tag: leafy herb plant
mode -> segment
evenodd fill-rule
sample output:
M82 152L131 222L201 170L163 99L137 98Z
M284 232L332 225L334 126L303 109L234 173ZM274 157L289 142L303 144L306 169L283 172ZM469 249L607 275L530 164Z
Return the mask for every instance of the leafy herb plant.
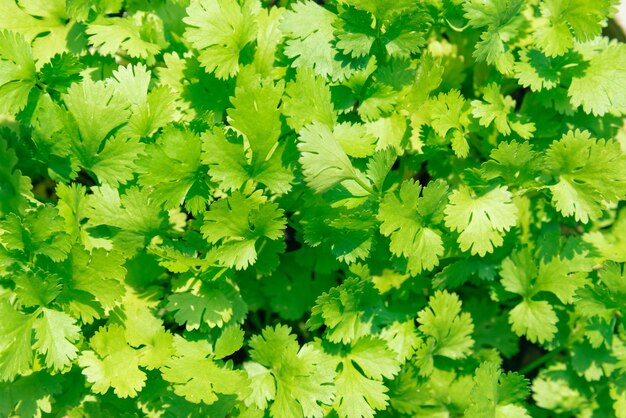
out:
M299 0L0 0L0 417L336 417L626 417L626 127L626 46L602 32L615 12L614 0Z

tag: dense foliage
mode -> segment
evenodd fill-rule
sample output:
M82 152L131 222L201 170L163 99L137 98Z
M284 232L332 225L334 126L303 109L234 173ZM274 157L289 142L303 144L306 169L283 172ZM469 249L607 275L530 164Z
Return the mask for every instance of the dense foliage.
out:
M626 45L601 35L616 6L613 0L335 0L329 1L183 0L0 0L0 416L135 417L514 417L626 417L626 127Z

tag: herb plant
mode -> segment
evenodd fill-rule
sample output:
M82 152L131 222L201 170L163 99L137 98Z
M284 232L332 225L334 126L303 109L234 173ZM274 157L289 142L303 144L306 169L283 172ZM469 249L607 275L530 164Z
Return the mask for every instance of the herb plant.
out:
M115 417L486 417L626 417L626 127L626 45L602 35L617 3L611 0L300 0L0 0L0 416Z

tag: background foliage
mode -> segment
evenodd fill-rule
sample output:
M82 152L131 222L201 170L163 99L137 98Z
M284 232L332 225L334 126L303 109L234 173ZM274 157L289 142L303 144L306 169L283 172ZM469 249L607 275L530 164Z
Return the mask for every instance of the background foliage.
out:
M249 0L0 0L0 416L387 417L597 417L626 416L626 270L626 129L626 45L601 35L615 4L609 0L351 0L284 2Z

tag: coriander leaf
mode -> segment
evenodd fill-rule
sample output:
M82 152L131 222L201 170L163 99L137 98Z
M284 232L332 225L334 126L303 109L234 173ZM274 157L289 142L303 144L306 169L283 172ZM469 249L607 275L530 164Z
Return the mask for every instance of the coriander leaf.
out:
M557 321L556 315L551 305L544 301L537 301L533 299L539 292L549 292L553 294L563 303L573 303L577 289L581 288L585 285L587 272L591 270L593 262L582 255L576 255L572 258L565 258L555 257L546 263L542 261L538 267L533 260L532 255L527 249L515 253L503 261L501 270L502 284L507 291L523 296L523 301L509 312L509 321L513 326L513 330L519 335L525 335L529 340L542 342L550 340L556 329L554 325ZM546 319L545 323L540 320L544 314Z
M365 158L370 156L375 152L376 146L376 139L374 135L370 134L370 126L365 124L340 123L335 126L333 133L338 142L349 157L360 158Z
M568 90L572 105L576 107L581 106L586 113L601 116L609 112L621 114L626 114L626 66L626 44L610 43L607 47L602 49L589 60L589 65L584 71L582 76L573 78Z
M345 54L349 55L353 58L358 58L367 56L378 36L374 22L373 16L368 11L349 6L341 9L337 19L334 23L336 30L335 35L337 39L336 47Z
M185 37L199 53L199 62L210 72L214 72L218 78L223 79L231 77L237 74L244 49L256 39L257 24L256 19L259 12L259 7L257 2L250 0L239 2L235 0L193 0L187 9L187 16L182 20L189 26L185 32Z
M477 254L482 256L493 251L497 247L503 245L503 234L517 223L517 209L511 199L512 195L506 187L500 186L480 196L473 196L471 190L465 186L453 191L449 199L449 203L444 210L445 216L445 223L447 227L460 233L457 241L460 245L461 250L466 251L471 250L471 254Z
M203 236L212 244L217 244L217 256L220 261L229 267L234 267L239 270L244 269L256 262L258 250L265 242L277 240L282 237L286 221L283 217L283 210L278 208L276 204L268 201L259 190L248 196L235 192L227 199L221 199L211 205L210 210L204 214L204 223L201 229Z
M8 147L6 141L0 138L0 215L16 211L19 212L27 207L27 202L32 196L31 190L32 186L29 178L22 175L21 171L16 169L16 165L18 161L14 150Z
M250 169L249 164L242 141L230 142L222 128L215 128L202 134L202 162L209 166L208 171L211 177L219 181L223 189L227 190L236 190L241 188L250 177Z
M269 409L270 413L273 417L319 417L323 415L323 405L329 405L333 401L334 393L332 384L335 373L324 353L310 344L300 347L296 341L295 335L291 334L291 328L279 324L274 328L266 327L261 334L253 336L250 341L250 355L253 361L268 369L275 383L275 392L266 389L265 397L274 394L274 400Z
M367 170L366 174L374 186L375 190L382 190L385 180L397 159L397 155L393 148L386 148L375 153L369 160L367 164Z
M155 143L147 147L145 154L137 163L140 172L139 183L152 189L151 195L158 203L163 204L166 209L172 209L183 204L192 214L198 214L204 211L210 195L206 169L200 162L201 141L193 132L172 127L167 127L157 139Z
M3 98L0 102L0 113L6 113L15 114L21 110L26 106L31 89L35 86L35 78L36 74L35 63L30 45L26 42L22 35L16 32L4 30L0 32L0 94Z
M535 178L539 173L540 164L539 153L534 150L532 145L528 142L520 142L513 141L509 142L502 142L491 152L490 158L487 162L483 163L481 168L483 175L486 179L503 178L508 185L530 185Z
M552 307L548 302L525 299L515 307L509 311L509 322L511 323L513 331L518 335L525 335L528 341L542 343L552 340L557 330L556 324L558 320L557 316Z
M376 325L374 313L380 308L377 301L378 293L371 282L367 282L356 278L352 278L347 280L339 286L333 288L319 296L316 301L316 305L311 309L311 317L306 325L313 331L326 324L326 338L330 341L348 343L370 334Z
M32 328L34 316L19 312L10 305L7 300L3 298L0 302L0 313L3 319L0 323L0 381L13 381L16 376L20 374L24 374L30 370L33 357L31 342L32 336Z
M278 141L281 131L279 103L283 94L284 84L275 85L271 82L261 82L255 78L245 85L237 88L231 101L234 107L228 110L229 125L244 136L244 149L237 152L236 148L229 146L228 158L233 162L225 169L234 167L234 163L242 160L241 153L250 154L248 159L250 176L259 182L266 185L272 192L280 194L288 192L291 187L290 183L293 177L291 171L283 165L284 143ZM207 152L204 160L211 165L219 165L223 163L215 157L226 153L218 151L219 143L205 143ZM223 139L218 136L218 140L224 143Z
M527 396L528 392L528 381L521 376L515 373L504 374L497 364L489 362L484 362L475 370L474 383L474 387L471 393L471 403L469 408L465 410L465 417L495 418L500 417L531 418L525 408L512 403Z
M322 193L342 182L348 180L352 180L357 183L359 188L366 192L371 192L371 187L360 171L354 167L332 131L327 126L315 122L300 130L300 141L298 148L301 154L300 161L303 167L304 175L308 185L318 193Z
M549 56L561 55L574 46L574 40L582 42L588 41L601 34L603 24L612 6L610 1L602 0L592 3L581 0L547 0L541 4L542 19L538 20L540 24L535 33L537 45Z
M512 69L514 59L507 41L517 36L518 31L523 22L522 16L523 0L471 0L463 3L464 15L469 21L469 25L476 28L484 28L473 54L474 58L496 66L501 73L509 73Z
M94 226L101 225L108 225L116 227L122 230L144 235L154 234L161 229L166 221L164 214L160 206L152 198L147 190L134 187L127 190L125 194L120 196L119 191L108 186L92 188L93 194L88 197L88 211L89 223Z
M400 368L394 354L388 347L384 340L377 338L365 337L354 342L347 353L339 361L341 368L335 379L336 392L335 407L340 417L373 417L376 410L382 410L386 408L389 397L386 393L388 390L382 382L383 377L390 379L399 372Z
M113 309L125 293L123 282L126 272L123 266L125 261L124 256L118 251L109 251L99 248L89 251L79 245L74 245L66 261L62 264L57 264L53 271L64 279L66 283L58 300L68 305L68 311L73 315L80 318L84 323L90 323L101 316L103 309Z
M35 333L36 341L33 348L37 350L40 354L45 355L47 366L57 370L62 370L70 364L77 356L77 349L75 345L80 335L80 328L76 324L76 320L67 314L63 312L46 308L42 308L42 316L36 319L33 326Z
M71 125L67 128L71 133L72 148L79 162L86 168L91 168L95 162L103 141L117 128L126 123L130 115L128 102L112 87L101 81L95 82L85 78L81 83L74 83L63 97L64 102L71 115Z
M239 323L245 318L247 307L238 290L233 284L223 281L218 281L202 286L199 290L172 294L168 298L167 310L176 311L174 318L177 323L186 325L186 329L191 330L200 329L201 325L205 324L212 328L216 327L220 328L229 323Z
M420 339L417 334L414 321L401 322L395 322L381 332L380 337L386 341L389 348L396 352L396 359L402 362L411 358L420 342Z
M500 93L500 87L495 83L491 83L485 88L483 98L484 101L474 100L471 103L473 116L478 119L481 126L487 127L494 123L496 130L507 137L511 133L511 129L508 118L508 114L515 108L515 101L509 96L504 97Z
M395 256L405 256L408 260L408 271L414 275L418 274L423 270L430 270L437 266L444 251L443 244L439 231L427 226L427 221L431 221L433 214L439 212L439 216L434 216L435 220L440 217L441 211L447 200L447 185L441 180L429 184L423 191L423 196L419 197L422 190L420 185L409 180L402 183L399 192L386 194L380 205L378 219L382 222L380 228L382 234L391 237L390 250Z
M124 330L120 325L109 325L98 330L90 340L89 344L92 349L83 351L78 359L79 366L83 368L82 372L85 376L88 382L93 383L92 390L97 393L104 394L112 387L119 398L136 397L138 392L145 386L146 374L139 369L139 359L138 352L130 347L126 342Z
M130 57L143 59L150 64L155 63L155 56L168 45L163 34L163 23L157 15L140 11L124 17L109 17L101 16L87 26L86 32L89 36L90 43L104 54L115 55L121 50Z
M369 379L358 371L352 363L346 363L344 367L338 375L335 381L338 405L336 407L340 417L352 417L373 418L375 410L384 410L387 406L389 397L386 395L387 389L381 381Z
M336 16L321 6L311 1L293 3L292 10L285 12L280 28L287 38L285 45L285 55L294 60L292 65L297 68L308 68L312 69L321 76L330 76L335 79L339 79L345 74L346 70L342 68L341 63L335 59L336 52L333 46L334 36L334 30L333 26Z
M128 290L121 299L121 306L114 311L117 317L119 314L119 322L123 323L126 340L130 346L138 349L139 361L139 365L149 370L160 368L169 360L174 353L172 334L164 329L163 322L153 314L151 309L155 303L143 299L133 292Z
M142 64L132 66L120 67L113 72L114 79L111 83L119 95L123 96L131 105L131 114L127 124L121 127L119 134L133 138L149 137L170 122L174 118L176 110L171 90L164 86L158 86L149 91L151 79L151 72Z
M106 141L104 146L100 152L95 157L89 167L102 183L109 184L114 186L120 183L125 183L133 178L134 172L136 169L135 162L144 151L144 144L140 143L138 139L125 139L121 136L116 136Z
M592 231L584 235L585 242L592 244L603 258L616 262L626 262L626 211L622 208L618 213L617 219L611 228L601 230Z
M163 379L173 383L175 393L193 403L203 402L210 405L218 400L218 395L236 395L242 397L246 395L247 379L243 372L232 370L213 361L213 354L210 344L204 340L196 341L188 341L177 335L174 340L174 346L177 353L167 362L162 370Z
M322 77L316 75L312 70L305 68L297 68L295 80L287 84L285 91L285 95L284 102L281 108L283 113L287 118L289 126L298 131L307 125L313 122L318 122L332 128L336 120L329 88Z
M528 49L520 51L520 61L516 62L515 67L515 76L523 87L528 87L533 91L549 90L557 87L560 81L563 68L568 62L568 56L556 57L552 58L545 55L537 49Z
M13 213L0 221L0 244L8 250L17 252L27 259L31 259L39 255L45 256L56 262L60 262L66 258L72 245L70 237L65 231L64 222L59 215L56 207L45 205L31 211L26 212L21 218Z
M469 145L465 137L469 123L469 107L466 101L458 90L453 90L447 93L441 93L435 98L431 99L430 106L430 116L432 120L432 127L437 134L444 140L451 134L450 140L455 154L460 158L464 158L468 156L469 152Z
M238 131L244 135L253 154L252 164L256 165L260 161L268 159L280 136L281 128L279 106L284 89L284 84L280 83L276 85L272 82L266 81L254 80L254 82L236 88L235 95L231 100L233 107L228 110L229 124Z
M461 302L456 294L445 291L437 291L430 297L428 306L418 313L417 320L419 324L418 328L427 338L428 343L433 346L432 353L454 359L464 358L468 355L474 342L471 336L474 329L471 317L467 312L461 312Z
M73 84L82 80L81 72L83 69L83 65L77 56L69 53L55 54L40 70L38 75L40 82L48 88L60 93L66 93L68 88Z
M576 130L568 132L558 141L552 143L546 154L546 170L558 178L558 183L548 187L552 190L554 206L565 216L573 216L578 221L585 223L600 217L606 202L615 202L626 197L626 156L622 151L618 143L613 141L597 140L587 131Z
M223 329L222 333L215 343L215 357L219 359L229 356L239 350L243 346L244 338L244 331L238 326L232 325Z

